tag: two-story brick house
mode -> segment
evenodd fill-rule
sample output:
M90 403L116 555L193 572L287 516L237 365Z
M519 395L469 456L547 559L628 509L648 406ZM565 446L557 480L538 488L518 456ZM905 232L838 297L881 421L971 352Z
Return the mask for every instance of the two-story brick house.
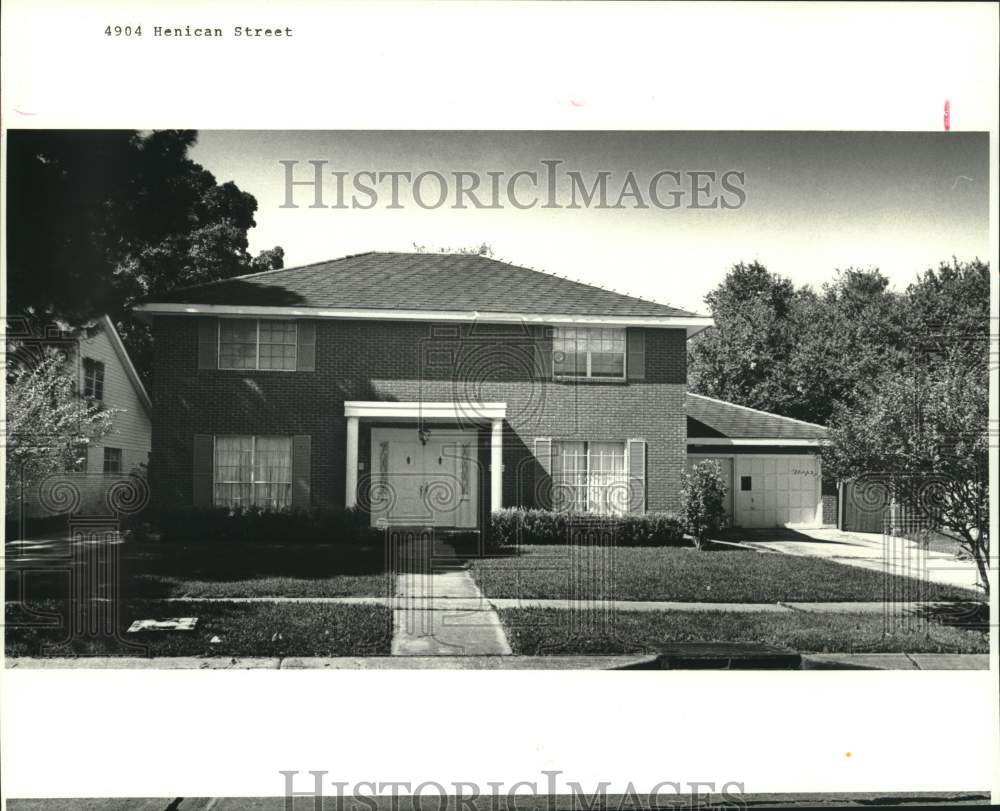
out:
M152 489L162 505L293 507L358 505L370 511L372 521L461 528L482 526L488 510L513 505L558 507L605 513L676 509L687 456L690 399L686 393L686 339L712 324L711 318L475 255L371 253L301 267L265 272L177 291L137 307L153 324L155 345Z

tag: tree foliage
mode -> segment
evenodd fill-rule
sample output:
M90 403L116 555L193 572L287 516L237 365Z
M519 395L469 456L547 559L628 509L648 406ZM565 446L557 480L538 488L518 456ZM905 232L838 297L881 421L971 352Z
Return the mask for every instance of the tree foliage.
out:
M197 137L194 131L82 131L12 131L8 136L8 234L15 236L8 243L8 314L29 316L42 323L57 321L79 327L106 313L115 321L142 376L148 377L150 361L149 327L132 319L128 311L137 298L282 265L284 252L278 247L253 259L248 252L247 231L255 225L256 199L230 182L219 184L212 174L187 156Z
M717 325L691 341L688 382L696 392L783 415L831 426L831 443L824 451L824 469L830 477L876 479L893 501L924 517L929 526L954 537L977 564L985 587L988 558L986 454L988 449L989 268L984 262L952 260L920 274L904 291L893 290L878 269L845 269L818 290L799 288L758 264L736 265L718 288L705 297Z
M843 479L855 479L884 489L887 499L907 510L917 524L953 537L977 566L982 586L988 591L989 548L988 513L988 401L984 368L953 353L938 363L913 367L906 373L883 376L870 393L863 407L839 407L832 422L829 445L823 449L824 465L829 473Z
M690 471L683 474L681 492L681 515L688 531L695 540L696 546L700 549L707 538L719 532L725 519L725 501L727 490L719 463L714 460L704 460L694 465Z
M115 410L104 409L99 402L83 399L76 390L72 362L66 353L50 346L32 352L22 345L8 344L6 376L6 462L5 495L8 506L16 503L21 486L37 482L48 474L72 468L81 462L88 444L110 431Z
M705 298L717 326L693 338L689 349L689 385L692 391L763 410L826 425L837 407L860 405L884 375L899 374L958 340L988 335L989 266L976 260L964 264L955 260L923 273L903 292L892 291L887 278L876 269L846 269L816 291L809 287L795 288L791 282L757 264L736 264L721 284Z

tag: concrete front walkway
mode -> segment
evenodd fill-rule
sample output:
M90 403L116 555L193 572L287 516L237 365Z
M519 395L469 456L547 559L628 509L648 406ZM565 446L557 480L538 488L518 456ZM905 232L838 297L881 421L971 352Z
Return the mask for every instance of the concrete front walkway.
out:
M393 600L393 634L390 652L396 656L509 656L511 649L496 611L485 599L467 570L454 570L431 574L417 573L402 573L397 576L396 596Z
M760 530L749 532L741 541L744 545L763 550L801 556L825 558L840 563L876 571L912 577L944 585L976 590L978 579L975 563L970 560L961 560L952 555L934 550L924 550L917 542L901 537L890 538L878 533L847 532L836 529L798 529L788 532L776 531L773 539L768 537L771 533Z

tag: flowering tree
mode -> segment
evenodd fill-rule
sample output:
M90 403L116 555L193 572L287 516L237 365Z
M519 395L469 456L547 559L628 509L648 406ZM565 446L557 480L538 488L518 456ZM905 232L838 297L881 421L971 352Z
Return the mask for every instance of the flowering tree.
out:
M84 399L75 390L74 377L65 352L51 347L30 353L23 345L7 344L6 395L6 466L5 489L6 503L10 505L15 502L23 485L36 481L53 472L72 468L81 461L88 443L111 431L113 415L119 410L105 409L96 401Z
M985 363L969 363L970 352L959 358L957 352L938 366L909 373L887 375L877 383L862 406L841 409L834 415L828 447L824 448L824 463L828 471L839 478L877 481L893 502L908 509L931 529L955 539L967 555L976 563L982 587L989 593L988 456L989 452L987 388Z
M681 493L681 513L689 533L693 536L696 546L700 549L705 539L719 532L725 519L725 501L727 490L719 463L712 460L705 460L694 465L691 471L683 474Z

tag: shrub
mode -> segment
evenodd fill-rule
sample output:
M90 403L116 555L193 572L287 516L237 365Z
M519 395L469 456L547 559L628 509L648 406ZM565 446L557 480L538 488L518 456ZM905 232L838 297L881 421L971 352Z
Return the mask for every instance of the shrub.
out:
M701 548L703 541L709 536L718 533L722 526L725 515L725 498L727 492L720 465L715 460L705 460L696 464L691 471L683 474L683 482L681 491L682 515L687 531L694 537L696 545Z
M370 527L368 515L356 509L268 510L253 507L232 509L223 507L200 508L185 507L160 512L156 520L162 540L170 542L203 542L207 541L253 543L357 543L378 541L381 536L379 531Z
M636 515L607 516L591 514L520 508L507 508L491 513L489 539L492 550L510 549L522 544L545 544L552 545L583 542L586 538L586 530L595 529L613 533L617 544L621 546L645 546L678 544L683 543L684 530L682 522L671 513L655 512Z

